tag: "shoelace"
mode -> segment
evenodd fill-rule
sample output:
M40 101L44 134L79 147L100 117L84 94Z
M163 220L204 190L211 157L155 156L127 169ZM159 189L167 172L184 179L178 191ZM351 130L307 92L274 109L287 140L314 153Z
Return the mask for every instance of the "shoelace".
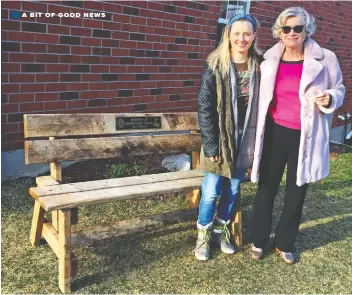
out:
M230 243L230 232L226 224L224 224L222 230L222 239L226 241L228 243Z
M194 251L195 251L205 246L208 247L209 245L209 241L211 237L211 231L204 229L202 229L202 231L204 238L202 242L199 246L194 249Z

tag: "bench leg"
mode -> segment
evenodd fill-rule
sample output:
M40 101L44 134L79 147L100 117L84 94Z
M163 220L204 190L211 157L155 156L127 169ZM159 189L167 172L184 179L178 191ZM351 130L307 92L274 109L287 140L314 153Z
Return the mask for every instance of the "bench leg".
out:
M35 203L33 213L32 224L30 236L30 243L34 246L39 246L40 240L40 239L42 232L44 220L44 215L45 211L40 205L38 201L35 201Z
M58 210L58 225L59 229L58 233L59 237L59 286L60 290L64 293L71 293L71 209L65 210Z
M242 248L243 246L242 233L242 220L241 201L241 194L239 193L236 203L235 209L233 211L231 221L231 230L236 244L238 248Z
M198 208L199 206L200 199L201 193L199 189L198 190L194 190L188 193L187 196L187 200L188 208L190 209L194 208Z
M58 232L58 211L56 210L57 211L52 211L52 225L54 229Z
M188 208L192 209L193 208L198 208L199 206L200 199L201 195L201 191L199 189L191 191L187 194L187 198ZM199 162L200 153L197 151L192 151L191 154L191 169L197 169ZM198 133L193 131L190 133Z

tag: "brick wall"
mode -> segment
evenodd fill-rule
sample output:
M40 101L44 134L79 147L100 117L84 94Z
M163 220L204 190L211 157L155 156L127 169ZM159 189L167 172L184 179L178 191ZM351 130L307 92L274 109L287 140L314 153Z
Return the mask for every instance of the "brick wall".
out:
M23 114L28 113L127 112L196 111L197 93L205 59L215 46L217 22L220 9L219 2L158 1L117 1L54 1L2 1L2 151L23 148ZM89 18L29 17L16 19L12 12L24 12L77 13L106 12L105 18Z
M311 37L323 47L332 51L336 54L342 70L346 92L345 100L343 106L334 113L333 123L333 127L344 124L345 123L337 119L338 114L344 114L347 112L352 112L352 31L348 29L352 24L351 18L352 14L352 3L347 1L251 1L250 13L256 16L260 22L261 26L259 30L258 38L260 47L264 52L269 48L276 43L271 34L271 28L279 14L286 8L294 6L300 6L304 8L315 17L317 26L316 33Z

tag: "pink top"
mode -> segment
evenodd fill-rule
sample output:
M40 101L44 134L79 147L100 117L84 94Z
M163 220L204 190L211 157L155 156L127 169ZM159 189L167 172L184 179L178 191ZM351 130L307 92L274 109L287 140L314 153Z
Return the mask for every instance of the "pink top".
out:
M301 122L300 118L301 104L299 96L299 90L303 67L303 61L296 61L290 62L281 60L279 66L277 74L273 100L272 101L269 107L269 111L274 122L282 126L292 129L301 130Z

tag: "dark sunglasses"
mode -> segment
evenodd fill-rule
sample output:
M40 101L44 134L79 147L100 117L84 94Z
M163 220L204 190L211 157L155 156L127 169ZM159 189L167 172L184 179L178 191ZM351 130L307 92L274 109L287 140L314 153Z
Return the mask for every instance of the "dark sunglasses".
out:
M296 33L301 33L303 31L304 27L304 25L298 25L293 27L287 26L285 26L281 27L281 29L284 34L289 34L293 28L293 31Z

